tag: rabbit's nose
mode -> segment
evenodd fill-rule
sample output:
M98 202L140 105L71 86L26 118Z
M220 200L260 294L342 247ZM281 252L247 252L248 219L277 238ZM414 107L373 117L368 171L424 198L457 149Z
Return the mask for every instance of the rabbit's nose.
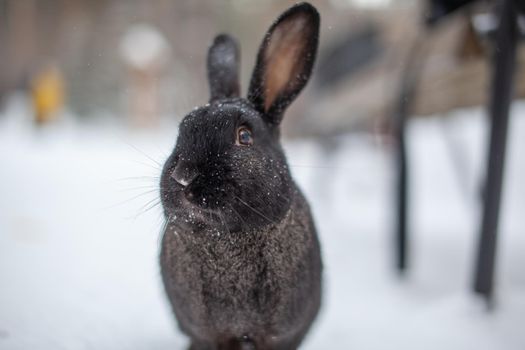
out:
M185 162L179 162L173 171L172 170L171 176L176 182L185 187L192 183L193 180L197 177L198 173L196 169Z

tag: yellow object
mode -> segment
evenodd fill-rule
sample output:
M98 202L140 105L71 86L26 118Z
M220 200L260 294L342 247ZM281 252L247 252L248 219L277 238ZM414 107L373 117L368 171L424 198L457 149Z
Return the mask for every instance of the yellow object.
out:
M56 67L51 67L43 70L37 74L32 83L32 99L35 116L35 121L39 124L44 124L56 118L56 115L63 105L64 101L64 87L62 75Z

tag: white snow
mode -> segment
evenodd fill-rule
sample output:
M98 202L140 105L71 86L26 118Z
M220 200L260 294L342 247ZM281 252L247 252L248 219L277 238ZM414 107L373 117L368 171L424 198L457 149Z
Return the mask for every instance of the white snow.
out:
M525 348L525 223L522 218L525 207L525 157L525 102L514 103L509 139L504 200L502 209L495 309L488 313L482 301L470 292L479 221L479 196L486 146L486 119L481 109L460 110L445 118L416 119L410 122L409 146L412 169L411 270L407 278L399 279L393 267L392 242L394 164L389 150L370 136L350 134L325 143L306 140L287 142L285 146L295 176L311 202L322 241L325 265L325 294L322 312L302 349L433 349L520 350ZM162 219L159 206L145 211L157 198L157 178L160 165L170 152L176 136L175 122L157 130L135 131L105 122L84 125L67 119L60 124L41 130L33 129L20 100L13 100L0 118L0 349L184 349L187 341L177 330L162 290L157 260L159 235Z

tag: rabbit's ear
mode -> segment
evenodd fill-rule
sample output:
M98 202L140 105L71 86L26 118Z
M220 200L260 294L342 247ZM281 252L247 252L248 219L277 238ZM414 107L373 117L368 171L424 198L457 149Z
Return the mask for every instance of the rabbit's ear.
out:
M227 34L219 34L214 40L208 52L207 63L208 77L210 88L210 101L224 98L239 97L239 81L238 77L239 65L239 49L236 40Z
M317 10L311 5L307 3L300 3L290 8L282 14L270 28L266 34L260 47L248 94L248 98L263 115L267 122L273 125L279 125L284 111L300 92L306 84L310 76L315 59L318 43L320 18Z

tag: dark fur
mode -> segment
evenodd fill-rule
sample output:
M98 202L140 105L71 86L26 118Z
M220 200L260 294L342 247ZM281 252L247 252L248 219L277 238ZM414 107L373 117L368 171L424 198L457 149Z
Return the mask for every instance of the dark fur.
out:
M238 49L235 40L226 35L218 35L208 53L208 73L211 95L209 104L194 110L181 123L176 147L164 166L161 178L161 198L166 219L160 258L162 275L167 294L182 330L192 339L192 350L246 349L297 349L319 311L321 296L321 261L319 244L308 204L291 178L283 151L279 142L279 123L285 109L299 93L309 78L317 49L319 17L312 5L303 3L292 7L280 16L270 29L262 43L248 94L248 100L239 98L238 71ZM271 36L274 31L293 25L296 20L307 27L295 37L286 37L287 42L298 48L297 52L286 51L284 55L294 67L291 71L301 73L281 84L281 80L266 81L272 62L283 63L270 57L268 67L265 58L269 40L278 48L281 35ZM238 126L248 126L253 136L253 144L248 146L235 144ZM282 55L282 50L276 48L275 55ZM270 102L267 96L275 96Z

